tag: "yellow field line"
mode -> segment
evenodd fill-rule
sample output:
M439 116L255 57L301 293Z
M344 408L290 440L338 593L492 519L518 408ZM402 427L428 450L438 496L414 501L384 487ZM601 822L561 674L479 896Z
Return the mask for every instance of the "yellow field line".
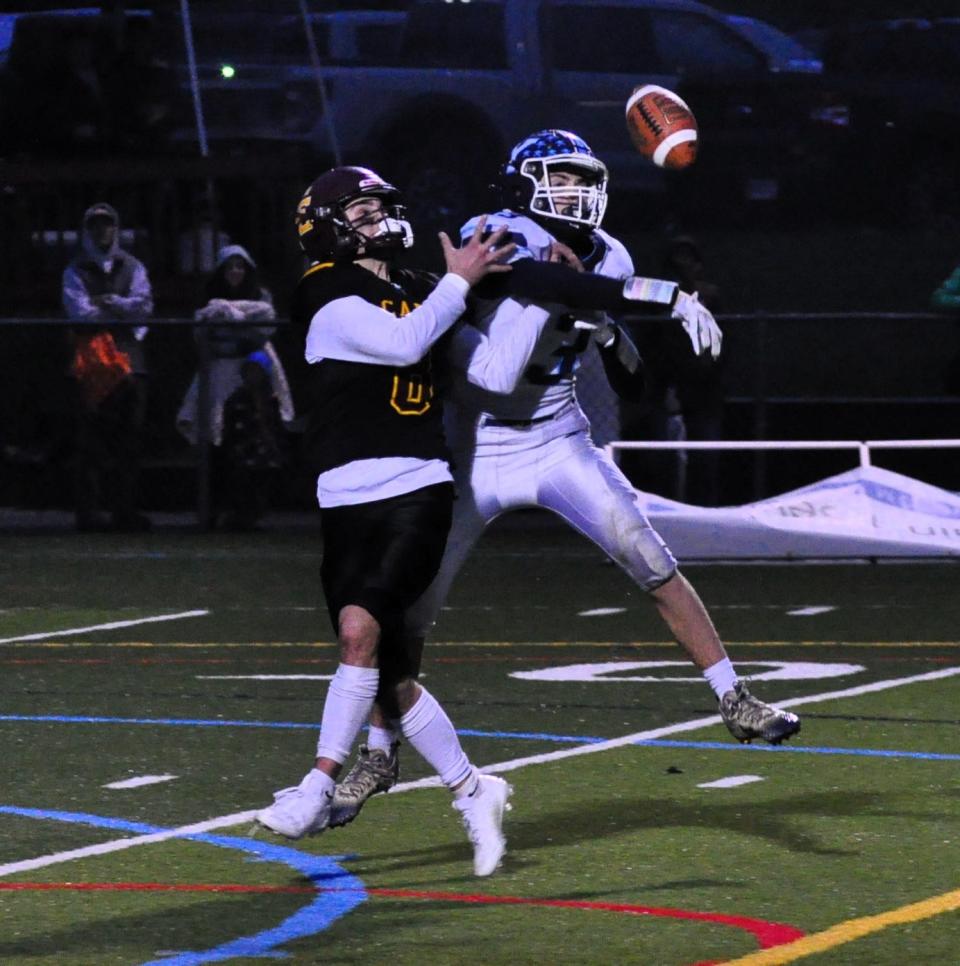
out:
M733 960L725 962L719 966L783 966L808 956L824 952L841 945L893 926L907 924L925 919L960 908L960 889L882 913L845 921L823 931L806 936L787 944L758 952Z

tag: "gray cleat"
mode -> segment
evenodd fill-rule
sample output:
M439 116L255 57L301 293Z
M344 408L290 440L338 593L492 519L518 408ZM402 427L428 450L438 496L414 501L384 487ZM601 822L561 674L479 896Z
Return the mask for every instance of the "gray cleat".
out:
M766 704L753 696L742 682L737 682L734 689L725 693L720 701L720 714L730 733L740 742L748 743L755 738L759 737L771 744L776 745L800 731L801 723L797 715Z
M343 826L354 820L367 800L374 794L388 791L398 781L399 773L398 742L393 742L389 755L381 749L370 750L365 744L360 746L358 758L344 779L336 785L333 797L329 827Z

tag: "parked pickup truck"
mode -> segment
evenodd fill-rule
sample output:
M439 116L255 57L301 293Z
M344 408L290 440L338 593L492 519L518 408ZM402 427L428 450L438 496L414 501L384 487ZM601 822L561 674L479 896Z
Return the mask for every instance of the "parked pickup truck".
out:
M549 126L572 129L584 137L612 169L612 190L673 191L691 207L708 203L734 211L745 206L810 202L823 178L831 142L843 136L842 116L822 88L819 61L797 56L797 44L773 28L742 18L729 18L693 0L474 0L468 4L421 0L411 5L402 20L355 22L353 61L328 57L323 66L330 116L317 117L310 135L316 145L330 150L332 130L346 159L368 159L401 184L415 209L454 213L474 203L511 144L530 131ZM667 175L638 156L625 133L624 101L636 85L651 82L682 92L696 114L701 128L701 152L697 164L686 173ZM327 37L340 19L358 16L356 12L328 15Z

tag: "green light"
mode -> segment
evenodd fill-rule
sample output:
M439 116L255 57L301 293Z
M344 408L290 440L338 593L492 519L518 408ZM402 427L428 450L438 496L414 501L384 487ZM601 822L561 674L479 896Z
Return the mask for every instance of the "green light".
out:
M221 76L225 79L232 79L235 75L236 72L234 67L228 64L223 64L220 69Z

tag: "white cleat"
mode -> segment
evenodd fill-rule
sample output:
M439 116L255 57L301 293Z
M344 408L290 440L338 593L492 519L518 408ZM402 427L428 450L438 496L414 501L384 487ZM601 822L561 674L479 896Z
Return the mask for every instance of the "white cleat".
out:
M332 779L313 768L304 778L299 785L283 789L274 794L274 803L256 813L255 820L273 832L291 839L299 839L306 835L322 832L329 824L333 791Z
M504 812L511 808L507 801L514 790L504 779L490 775L480 775L477 791L471 796L454 800L453 807L458 810L474 848L474 871L476 876L488 876L496 870L500 863L506 848L506 840L502 830Z

